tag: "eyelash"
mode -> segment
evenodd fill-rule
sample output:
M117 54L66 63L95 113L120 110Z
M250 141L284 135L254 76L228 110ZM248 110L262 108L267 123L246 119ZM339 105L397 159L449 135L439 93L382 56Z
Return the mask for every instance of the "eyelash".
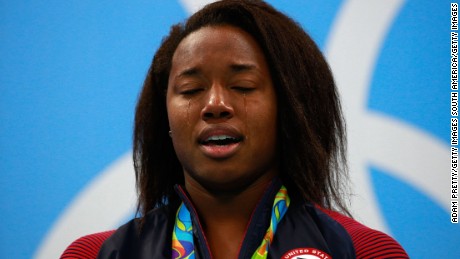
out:
M250 87L235 86L230 88L232 89L242 93L248 93L256 89L252 87ZM190 96L196 94L201 91L203 91L203 89L201 88L193 88L195 89L190 89L182 91L181 94L186 96Z
M192 89L186 90L181 92L182 95L193 95L203 90L204 89L198 88L194 88L196 89Z
M231 88L240 92L247 93L252 91L256 89L251 87L246 87L236 86Z

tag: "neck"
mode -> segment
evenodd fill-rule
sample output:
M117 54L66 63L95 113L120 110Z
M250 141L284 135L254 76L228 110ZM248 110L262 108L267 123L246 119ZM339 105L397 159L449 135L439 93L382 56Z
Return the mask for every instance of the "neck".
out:
M191 179L186 179L186 188L197 212L212 253L214 258L237 258L240 245L243 241L246 229L255 207L262 196L266 188L273 179L273 175L268 174L264 177L262 177L245 188L242 188L236 191L220 192L210 191Z
M200 217L204 224L208 222L217 221L236 218L241 220L242 218L248 220L254 208L270 182L270 180L256 183L240 191L234 192L217 193L206 189L198 185L186 183L186 189Z

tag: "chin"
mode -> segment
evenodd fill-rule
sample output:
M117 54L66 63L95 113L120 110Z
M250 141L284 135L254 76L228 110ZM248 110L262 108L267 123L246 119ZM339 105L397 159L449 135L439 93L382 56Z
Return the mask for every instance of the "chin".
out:
M250 174L242 174L240 170L238 173L233 170L224 170L220 169L207 171L207 173L196 174L191 176L194 180L197 183L208 191L212 193L233 193L242 191L256 182L261 178L261 175L252 173ZM219 171L220 172L216 175L215 171Z

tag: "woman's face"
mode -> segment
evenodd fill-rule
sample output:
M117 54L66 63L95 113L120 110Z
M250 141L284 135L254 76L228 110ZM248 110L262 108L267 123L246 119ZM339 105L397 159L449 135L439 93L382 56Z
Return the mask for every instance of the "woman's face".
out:
M277 104L275 92L265 57L257 43L249 34L238 28L231 26L208 26L191 33L180 43L173 56L167 91L167 109L172 139L176 154L183 167L186 184L192 182L208 189L228 191L246 187L261 179L271 179L277 172L276 142Z

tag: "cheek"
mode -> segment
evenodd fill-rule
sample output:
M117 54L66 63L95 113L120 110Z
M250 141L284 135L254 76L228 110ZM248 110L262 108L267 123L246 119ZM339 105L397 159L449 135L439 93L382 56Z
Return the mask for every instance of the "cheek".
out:
M268 102L264 103L260 103L253 108L255 109L248 110L248 117L247 124L252 128L251 133L256 135L255 137L259 136L259 138L267 148L275 143L276 143L277 129L277 111L276 102Z
M167 111L169 124L171 131L179 131L183 129L181 128L186 128L187 125L190 125L190 116L191 102L188 100L181 100L178 98L168 98L167 103Z
M270 126L275 130L272 126L276 126L277 122L277 102L276 97L274 93L270 92L266 98L265 97L265 101L260 104L261 109L259 112L261 119L267 127Z
M177 153L186 152L186 150L190 148L190 141L194 139L193 136L196 123L199 116L198 105L193 101L183 98L178 97L174 98L167 99L167 110L169 125L171 131L171 135L174 147Z
M259 131L267 143L268 144L272 144L276 142L277 123L276 122L277 118L276 117L276 112L275 110L275 114L264 114L260 120L259 119L259 124L258 124L260 128Z
M184 137L188 136L187 123L183 123L187 120L187 105L182 104L173 98L171 99L167 98L167 112L169 124L173 146L177 156L181 161L181 154L187 151L187 146L185 141L184 143Z

